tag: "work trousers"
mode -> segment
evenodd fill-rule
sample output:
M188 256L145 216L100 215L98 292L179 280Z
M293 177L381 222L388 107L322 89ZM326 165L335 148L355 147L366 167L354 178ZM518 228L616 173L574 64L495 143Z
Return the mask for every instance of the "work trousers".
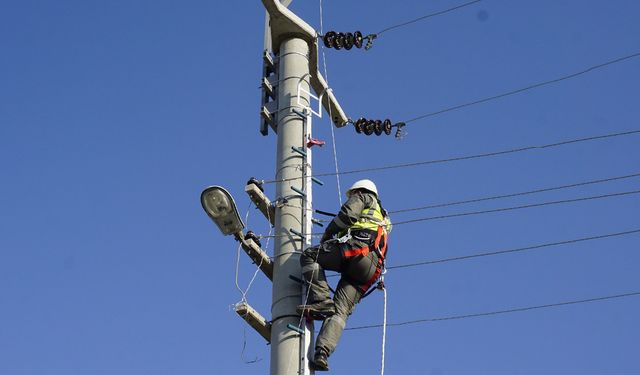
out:
M372 251L365 255L346 256L344 253L360 246L349 241L345 243L340 243L336 241L328 241L320 245L306 249L302 254L301 261L303 275L310 288L307 304L323 301L331 298L329 287L326 280L325 270L340 272L341 278L337 285L333 299L335 304L336 313L325 320L316 341L315 350L323 349L329 356L333 353L345 327L347 320L364 293L363 289L367 287L375 273L378 262L378 255Z

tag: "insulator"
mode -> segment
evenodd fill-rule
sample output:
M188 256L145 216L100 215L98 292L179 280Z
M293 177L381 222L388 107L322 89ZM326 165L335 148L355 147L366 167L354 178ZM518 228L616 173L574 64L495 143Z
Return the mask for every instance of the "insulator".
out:
M360 31L356 31L354 34L354 44L358 49L362 48L363 44L363 36L361 32Z
M353 49L352 48L354 44L354 37L352 33L348 32L345 35L345 37L344 48L347 50Z
M367 135L370 135L374 133L375 129L375 121L373 120L368 120L364 129L364 133Z
M345 44L345 34L343 33L338 33L335 39L334 44L334 48L337 50L339 50L343 48Z
M370 34L366 36L367 40L367 43L365 47L365 50L368 50L372 48L373 46L373 40L377 38L377 34Z
M367 121L365 118L359 118L356 122L354 126L357 133L359 134L363 132L365 125Z
M264 192L263 183L254 177L252 177L247 181L246 185L254 184L255 185L263 192Z
M390 135L392 130L392 126L391 121L390 119L385 119L382 126L385 134Z
M383 124L381 120L375 120L374 130L376 135L379 136L381 135L383 131L383 127L382 124Z
M324 45L328 48L333 48L334 46L335 41L337 33L333 31L330 31L326 33L323 38Z
M399 139L402 138L403 134L402 128L407 124L404 122L400 122L395 125L397 128L395 135L395 138Z
M258 236L252 231L249 230L245 235L244 238L246 240L250 239L252 240L260 247L262 246Z

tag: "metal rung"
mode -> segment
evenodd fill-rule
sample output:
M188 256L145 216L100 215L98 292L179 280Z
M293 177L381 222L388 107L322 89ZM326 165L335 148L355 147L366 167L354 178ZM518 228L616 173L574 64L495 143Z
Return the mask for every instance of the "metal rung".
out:
M308 156L307 155L306 151L305 151L301 148L296 147L292 146L291 148L293 152L295 152L303 156L304 157Z
M287 323L287 328L298 333L302 335L304 335L304 330L294 325L289 323L288 325Z
M305 283L303 282L305 281L293 275L289 275L289 277L290 279L299 283L301 284Z
M321 222L320 220L312 218L311 221L312 223L317 225L321 227L325 227L324 226Z
M317 184L321 186L325 185L324 184L322 181L314 177L311 177L311 180Z
M300 237L304 239L305 236L300 232L296 230L293 229L289 229L290 233L291 233Z
M291 186L291 190L292 190L297 193L303 196L304 197L306 197L306 193L302 190L293 186Z

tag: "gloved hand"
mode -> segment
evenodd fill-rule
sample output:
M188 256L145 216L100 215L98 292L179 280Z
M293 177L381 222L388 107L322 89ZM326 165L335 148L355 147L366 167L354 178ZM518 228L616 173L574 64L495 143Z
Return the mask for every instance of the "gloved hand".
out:
M322 237L320 241L320 243L323 243L330 239L331 239L331 235L330 235L326 232L325 232Z

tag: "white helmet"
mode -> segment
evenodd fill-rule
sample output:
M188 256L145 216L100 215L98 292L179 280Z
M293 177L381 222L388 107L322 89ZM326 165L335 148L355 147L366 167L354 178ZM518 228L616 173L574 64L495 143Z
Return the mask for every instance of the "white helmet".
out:
M368 179L364 179L362 180L356 181L346 192L347 196L352 190L359 189L365 189L373 193L378 197L378 193L377 188L374 182Z

